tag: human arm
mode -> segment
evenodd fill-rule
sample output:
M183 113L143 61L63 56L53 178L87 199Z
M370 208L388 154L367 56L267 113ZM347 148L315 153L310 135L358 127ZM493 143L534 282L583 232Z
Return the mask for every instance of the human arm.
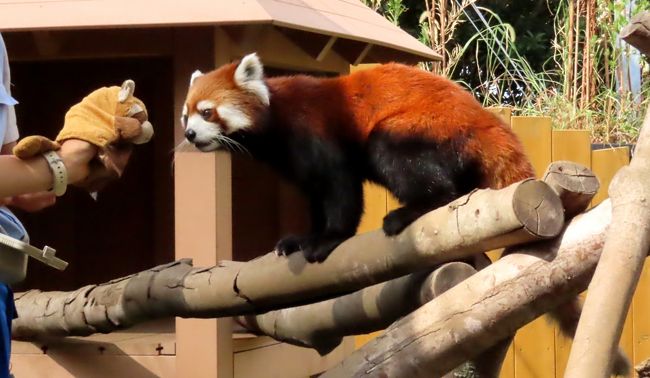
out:
M39 156L24 160L18 158L12 155L0 155L0 198L17 196L22 194L46 191L52 188L53 178L49 166L45 159ZM64 142L58 152L63 161L68 173L68 184L81 184L88 176L90 172L89 163L97 154L97 148L88 142L72 139Z

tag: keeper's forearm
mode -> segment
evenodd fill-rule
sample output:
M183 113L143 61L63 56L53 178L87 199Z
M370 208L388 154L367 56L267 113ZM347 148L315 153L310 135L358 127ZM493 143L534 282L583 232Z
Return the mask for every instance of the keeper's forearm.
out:
M49 190L52 186L53 178L48 164L44 158L39 156L28 160L21 160L12 155L0 155L0 198L9 197L29 193L39 192Z

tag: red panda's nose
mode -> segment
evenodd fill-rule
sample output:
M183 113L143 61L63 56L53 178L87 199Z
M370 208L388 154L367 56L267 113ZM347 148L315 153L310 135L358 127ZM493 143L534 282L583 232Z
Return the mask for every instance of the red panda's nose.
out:
M185 135L186 139L190 142L191 142L195 139L196 135L196 133L194 130L190 129L188 129L187 131L186 129Z

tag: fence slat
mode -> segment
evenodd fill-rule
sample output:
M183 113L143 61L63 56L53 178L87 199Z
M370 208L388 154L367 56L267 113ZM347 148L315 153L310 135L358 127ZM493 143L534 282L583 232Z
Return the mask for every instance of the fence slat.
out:
M632 315L633 353L632 357L635 365L650 357L650 266L650 260L646 259L644 266L635 295L633 299L631 311ZM629 325L626 322L626 327Z
M520 139L524 147L525 152L529 157L538 177L543 173L552 160L552 125L550 117L535 117L513 116L511 119L511 125L513 130Z
M518 331L515 337L514 346L514 369L516 378L532 377L539 378L555 378L555 346L554 327L549 325L545 319L541 318L532 322ZM512 129L520 139L538 177L543 173L552 160L552 125L550 117L511 116L511 123ZM501 376L505 377L507 373L504 365Z
M583 165L591 169L591 138L589 130L553 130L552 135L552 161L565 160L572 161Z
M387 190L373 183L366 182L363 187L364 195L364 212L357 232L362 233L382 228L383 218L387 213L387 207L388 199L390 195ZM369 334L354 336L355 349L359 348L369 341L381 334L382 331L377 331Z
M608 197L607 190L612 179L615 173L622 167L629 164L629 147L619 147L617 148L597 150L592 151L592 170L600 180L600 189L594 198L591 204L595 205L601 202Z

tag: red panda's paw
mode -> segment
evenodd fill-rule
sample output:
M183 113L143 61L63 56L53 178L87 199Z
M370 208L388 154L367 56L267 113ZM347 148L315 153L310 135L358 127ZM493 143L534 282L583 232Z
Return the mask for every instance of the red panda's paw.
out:
M277 255L282 256L282 255L287 256L302 249L302 245L304 245L308 237L306 236L291 235L284 238L277 242L274 250Z
M411 207L405 206L400 208L393 210L386 215L383 220L383 227L384 233L388 236L393 236L400 233L409 225L427 211Z
M347 237L328 235L315 235L297 236L293 235L284 238L276 244L275 250L278 255L288 255L297 251L301 251L307 261L311 263L318 262L323 262L337 246L347 239Z
M303 254L308 262L323 262L331 253L338 246L347 239L347 237L333 236L329 236L321 236L312 240L311 244L302 249Z

